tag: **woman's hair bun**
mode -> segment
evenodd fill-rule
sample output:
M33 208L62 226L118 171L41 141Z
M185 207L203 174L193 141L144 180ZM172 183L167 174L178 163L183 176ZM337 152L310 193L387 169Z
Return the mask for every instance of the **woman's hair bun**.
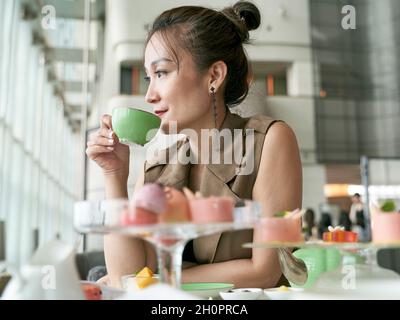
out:
M246 43L249 39L249 31L257 29L259 27L261 19L260 12L256 6L252 3L247 1L239 1L231 7L226 8L221 11L236 27L237 32L240 38L241 42Z
M248 31L254 30L258 28L260 25L261 18L259 9L252 3L247 1L240 1L233 5L233 9L238 17L238 19L243 19L246 25Z

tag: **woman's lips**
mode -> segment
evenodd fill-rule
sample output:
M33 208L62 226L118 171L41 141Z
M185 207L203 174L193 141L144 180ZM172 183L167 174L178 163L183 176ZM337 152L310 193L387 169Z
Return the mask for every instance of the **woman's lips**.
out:
M154 111L157 116L161 118L162 118L162 116L169 110L167 109L165 110L156 110Z

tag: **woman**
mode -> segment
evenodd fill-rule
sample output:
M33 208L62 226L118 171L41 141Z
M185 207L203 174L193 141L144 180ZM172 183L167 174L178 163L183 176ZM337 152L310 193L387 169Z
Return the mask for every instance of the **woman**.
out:
M301 208L302 188L301 166L296 138L292 131L285 123L276 121L264 116L256 116L249 119L244 119L230 113L228 108L243 102L248 92L249 79L248 62L242 45L249 41L249 30L257 29L260 23L260 11L251 3L241 1L219 12L206 8L190 6L171 9L161 14L155 21L146 41L144 63L149 82L146 101L154 106L154 113L161 118L161 130L168 134L171 123L176 123L178 131L189 128L199 136L201 130L214 128L231 130L238 129L252 129L254 133L254 168L250 174L238 174L236 164L215 163L170 164L146 163L143 173L137 183L137 188L148 182L159 182L181 189L186 186L193 191L199 191L205 195L229 195L236 199L249 198L261 203L264 215L270 216L279 211ZM241 249L241 243L257 240L257 235L248 230L242 232L228 233L197 239L187 249L185 257L192 256L191 266L184 269L182 275L183 282L225 282L234 283L236 287L272 287L277 285L281 272L276 251L272 249ZM110 115L103 115L100 129L88 142L87 155L103 169L105 180L107 198L127 197L127 183L129 168L129 148L119 143L112 129ZM110 234L104 242L109 284L119 286L121 276L135 272L146 266L156 269L156 256L152 247L143 241ZM178 152L189 142L190 152L198 158L208 150L197 141L189 136L188 142L180 143ZM235 145L244 144L246 133L243 138L235 141ZM250 150L246 150L247 157Z

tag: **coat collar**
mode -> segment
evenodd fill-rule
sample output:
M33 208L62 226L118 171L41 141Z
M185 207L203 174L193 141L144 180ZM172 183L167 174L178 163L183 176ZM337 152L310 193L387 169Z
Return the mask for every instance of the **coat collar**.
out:
M172 147L158 151L152 160L145 163L145 173L159 166L163 166L159 174L158 182L168 185L178 187L187 185L189 179L190 163L186 165L190 151L189 141L187 138L177 142ZM216 164L210 163L206 164L205 169L210 173L207 177L215 177L225 183L231 181L237 174L239 167L232 158L235 143L244 143L243 137L238 136L232 143L224 141L218 150L221 163ZM247 120L231 113L227 110L225 118L221 126L220 130L226 129L230 131L231 137L234 137L234 129L244 129ZM224 152L231 156L230 161L226 161L224 157ZM209 184L210 181L203 182Z

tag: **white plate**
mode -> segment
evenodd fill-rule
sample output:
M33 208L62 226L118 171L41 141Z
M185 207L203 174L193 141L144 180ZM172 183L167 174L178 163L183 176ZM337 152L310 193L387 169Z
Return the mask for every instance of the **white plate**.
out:
M256 300L261 296L263 292L262 289L258 288L243 288L239 289L233 289L226 291L222 291L219 293L221 297L225 300Z
M296 294L304 291L304 289L300 288L286 287L287 290L283 290L280 286L279 288L274 288L264 289L264 294L271 300L289 300L293 299Z

